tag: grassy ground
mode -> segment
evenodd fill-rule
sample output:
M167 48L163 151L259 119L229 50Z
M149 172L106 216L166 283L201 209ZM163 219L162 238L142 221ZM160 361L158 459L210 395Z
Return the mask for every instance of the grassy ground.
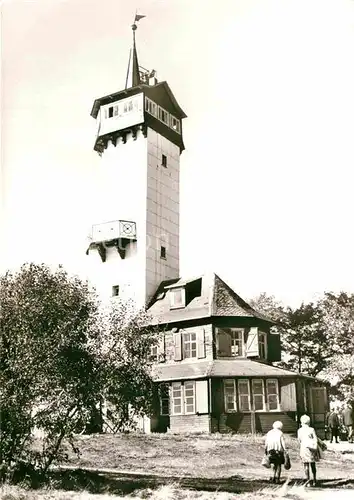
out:
M79 447L82 453L80 459L70 454L70 463L79 467L105 468L182 477L219 478L229 478L236 476L252 479L264 479L269 477L269 471L260 465L263 454L264 437L260 436L226 435L165 435L121 434L119 435L95 435L78 437ZM326 451L324 459L319 463L319 478L338 481L353 478L353 471L354 445L352 449L336 451L335 446ZM298 456L298 445L296 440L292 438L287 438L292 466L291 470L285 473L287 477L299 480L303 477L303 468Z
M318 467L319 489L304 488L302 466L298 457L298 444L293 438L286 438L292 462L292 470L283 472L284 485L276 487L268 484L269 470L261 466L264 438L260 436L225 435L165 435L119 434L83 436L77 438L81 456L77 457L70 452L68 467L79 467L90 471L54 471L51 480L52 490L27 491L14 487L7 487L0 492L0 500L111 500L115 499L188 500L274 500L278 498L293 500L310 500L325 499L348 500L353 498L354 478L353 470L354 460L354 445L330 445ZM94 471L103 469L109 470L104 475Z

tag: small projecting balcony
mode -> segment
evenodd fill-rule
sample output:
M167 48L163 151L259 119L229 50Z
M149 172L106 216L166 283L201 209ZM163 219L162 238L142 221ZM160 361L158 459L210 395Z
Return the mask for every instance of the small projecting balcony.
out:
M106 254L107 248L114 247L116 248L121 258L125 258L126 249L129 244L137 239L136 228L136 223L131 221L121 220L92 225L91 242L86 253L88 254L91 249L97 249L103 262L106 262Z

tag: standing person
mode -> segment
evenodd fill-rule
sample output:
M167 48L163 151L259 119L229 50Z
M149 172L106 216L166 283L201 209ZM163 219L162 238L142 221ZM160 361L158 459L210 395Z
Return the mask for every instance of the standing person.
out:
M338 443L339 428L340 426L339 416L337 410L333 409L334 410L330 411L327 417L327 424L329 429L330 435L330 442L332 443L334 438L336 443Z
M310 417L307 415L303 415L300 420L301 426L298 430L297 434L300 445L300 457L303 463L306 479L306 486L310 486L310 467L312 474L313 478L312 485L316 487L317 481L317 474L316 463L319 459L318 439L315 431L310 425Z
M343 423L346 429L347 433L347 438L349 443L353 443L353 434L354 416L354 412L352 406L348 402L342 414L343 419Z
M268 432L266 436L265 447L265 454L268 455L270 464L273 466L273 477L271 478L271 482L280 483L281 467L285 461L285 457L286 447L285 442L284 435L282 431L283 424L279 421L275 421L273 424L273 428Z

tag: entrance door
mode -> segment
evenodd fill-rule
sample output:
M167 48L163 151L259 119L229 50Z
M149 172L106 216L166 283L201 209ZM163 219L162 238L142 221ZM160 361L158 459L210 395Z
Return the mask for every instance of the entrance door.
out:
M310 396L311 418L313 426L320 431L320 438L323 433L324 436L325 420L325 416L327 412L327 391L326 387L319 387L313 386L310 390Z

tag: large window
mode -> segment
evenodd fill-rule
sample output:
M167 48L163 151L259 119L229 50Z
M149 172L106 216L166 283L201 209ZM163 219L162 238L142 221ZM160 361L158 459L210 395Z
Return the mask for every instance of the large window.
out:
M218 355L222 357L241 357L245 355L244 334L244 330L237 328L218 328Z
M196 358L197 356L197 337L196 333L189 332L191 333L184 333L183 336L183 357L184 359L189 358Z
M264 397L264 387L263 380L261 379L253 379L252 382L253 407L254 411L263 411L264 409L265 404Z
M279 408L279 395L278 380L266 379L267 390L268 410L271 411L277 411Z
M251 379L251 383L249 379L238 379L236 384L236 379L224 379L224 392L225 412L232 412L237 411L241 412L258 411L279 411L279 391L278 380L274 379Z
M185 414L191 414L195 413L195 385L194 381L189 381L191 382L185 382L184 385L184 396L185 410Z
M225 411L227 412L232 412L237 410L236 395L236 384L234 379L228 379L224 380L224 389Z
M183 383L179 382L172 383L171 394L171 408L170 405L172 415L193 414L196 412L196 400L195 381L187 381ZM166 411L167 405L167 401L164 401L164 408ZM162 397L161 399L161 410L162 408Z
M172 414L174 415L178 415L182 414L183 407L182 404L183 400L182 393L182 385L180 382L176 382L172 384Z
M243 334L243 330L237 329L238 330L235 329L231 330L231 356L235 357L239 356L243 356L244 347Z
M239 408L240 412L245 412L250 411L250 390L249 381L247 380L243 380L239 379L238 382L239 404Z

